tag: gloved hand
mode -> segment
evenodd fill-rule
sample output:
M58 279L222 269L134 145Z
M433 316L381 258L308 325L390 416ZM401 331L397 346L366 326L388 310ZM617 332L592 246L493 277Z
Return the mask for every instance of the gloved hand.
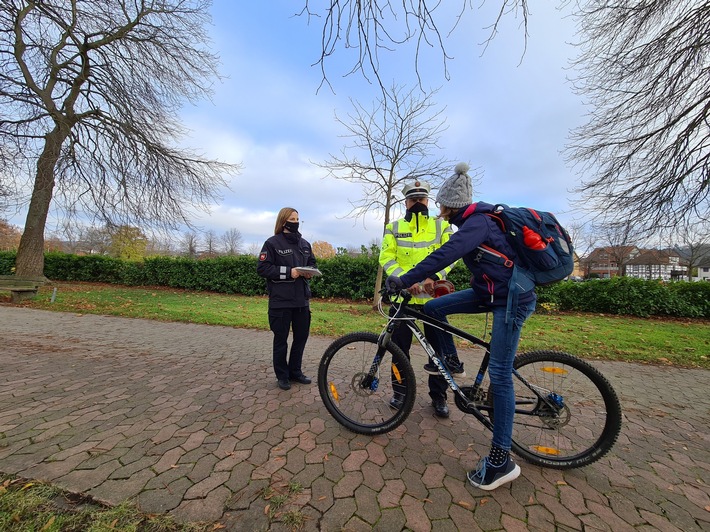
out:
M387 290L394 293L403 289L404 285L399 276L395 275L391 275L386 279L385 286Z

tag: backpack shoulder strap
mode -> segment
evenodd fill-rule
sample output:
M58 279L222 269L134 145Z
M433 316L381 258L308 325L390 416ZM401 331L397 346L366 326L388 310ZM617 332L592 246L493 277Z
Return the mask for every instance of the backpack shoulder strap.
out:
M464 212L463 217L465 219L469 217L471 215L475 213L477 205L477 201L476 203L473 203L470 205L468 207Z

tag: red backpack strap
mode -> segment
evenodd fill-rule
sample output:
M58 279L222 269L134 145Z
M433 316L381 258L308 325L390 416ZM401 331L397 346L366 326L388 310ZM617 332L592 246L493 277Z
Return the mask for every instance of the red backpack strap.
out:
M464 211L463 218L465 219L471 215L476 211L477 203L477 202L468 206L466 210Z

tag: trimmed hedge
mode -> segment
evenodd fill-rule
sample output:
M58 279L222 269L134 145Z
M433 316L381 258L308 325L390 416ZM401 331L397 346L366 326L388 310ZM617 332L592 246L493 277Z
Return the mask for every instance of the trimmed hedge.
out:
M165 286L184 289L248 295L263 295L267 292L265 280L256 274L257 257L248 256L224 257L201 260L167 257L153 257L136 262L101 256L79 256L55 252L45 254L45 275L52 280L71 281L102 282L132 286ZM655 315L689 318L710 318L710 282L673 282L649 281L625 277L581 282L568 281L537 289L539 305L548 304L560 310L630 315L644 317ZM323 275L312 280L311 286L314 297L323 298L372 299L378 264L377 258L372 256L351 257L338 256L330 259L320 259L317 264ZM463 264L456 264L448 277L458 289L468 287L470 274ZM0 274L11 274L15 261L15 252L0 252Z
M610 279L589 280L584 282L564 282L544 288L546 301L556 304L559 310L592 312L627 315L646 317L654 315L693 318L710 318L710 282L674 282L668 283L657 280L645 280L626 277L615 277Z

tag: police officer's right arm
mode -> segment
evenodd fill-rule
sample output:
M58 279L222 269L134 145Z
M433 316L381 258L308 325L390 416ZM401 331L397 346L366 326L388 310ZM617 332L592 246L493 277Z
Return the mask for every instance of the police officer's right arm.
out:
M388 224L385 229L379 257L379 262L386 276L395 275L399 276L403 274L404 270L397 261L397 243L393 233L393 228L392 224Z
M278 264L278 258L274 248L268 240L262 248L257 265L257 274L271 281L281 281L290 280L292 277L291 267Z

